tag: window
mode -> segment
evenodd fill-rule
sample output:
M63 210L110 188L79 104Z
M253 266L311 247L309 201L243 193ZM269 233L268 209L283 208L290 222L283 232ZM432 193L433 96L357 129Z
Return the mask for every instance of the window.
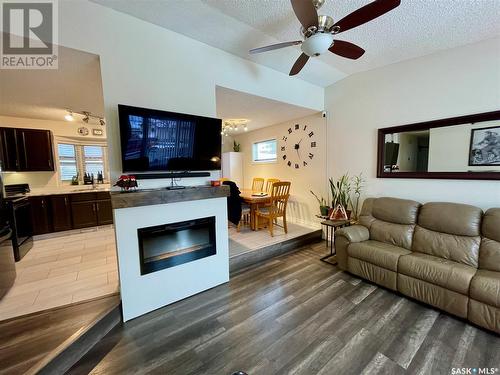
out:
M107 166L106 157L107 147L98 145L86 145L66 143L57 143L60 175L60 180L64 182L68 182L72 180L73 176L78 176L80 183L82 183L84 174L93 174L96 179L98 174L99 173L103 173L104 179L107 180Z
M97 178L98 173L104 173L104 158L103 147L99 146L83 146L83 160L85 173L92 174Z
M277 159L277 143L276 139L272 139L253 143L252 152L252 157L254 162L275 162Z
M69 144L64 144L60 143L58 146L58 150L60 169L60 177L62 181L71 181L72 177L77 174L77 166L75 145Z

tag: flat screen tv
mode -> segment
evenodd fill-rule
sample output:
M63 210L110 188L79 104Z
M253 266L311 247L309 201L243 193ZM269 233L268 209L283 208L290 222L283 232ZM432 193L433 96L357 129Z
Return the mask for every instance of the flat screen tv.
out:
M221 170L221 120L217 119L186 114L119 105L118 109L119 115L123 172L147 172L151 171L181 172Z

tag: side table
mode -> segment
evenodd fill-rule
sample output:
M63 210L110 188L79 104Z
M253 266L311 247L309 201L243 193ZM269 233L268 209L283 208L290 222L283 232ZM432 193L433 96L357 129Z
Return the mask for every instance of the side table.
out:
M326 220L321 222L321 225L326 228L326 249L330 248L330 254L327 255L319 259L322 261L332 265L336 265L337 263L336 256L336 252L334 243L334 239L335 231L340 228L352 225L349 220Z

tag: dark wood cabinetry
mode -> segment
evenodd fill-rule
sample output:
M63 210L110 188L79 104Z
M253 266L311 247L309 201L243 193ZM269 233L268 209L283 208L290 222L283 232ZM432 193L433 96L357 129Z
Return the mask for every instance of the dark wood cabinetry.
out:
M4 162L4 170L9 171L54 171L54 163L51 131L47 130L10 128L0 128L0 133L1 155Z
M103 225L112 224L113 222L113 217L111 201L110 199L106 200L99 200L96 202L97 218L98 225Z
M14 128L0 128L0 144L1 158L3 162L2 169L8 171L17 171L19 168L19 164L17 156L16 133Z
M73 228L82 228L91 226L104 225L113 223L112 208L109 193L99 192L97 193L86 193L76 194L70 198L72 198L71 206L73 223Z
M49 209L49 201L48 197L42 196L38 197L30 197L29 200L31 204L32 219L33 227L33 233L36 235L48 233L52 230L50 222Z
M52 225L52 229L54 232L68 230L72 229L72 216L70 200L68 195L51 195L50 198L50 202Z
M102 225L113 224L113 218L111 200L108 192L93 192L89 193L83 193L65 194L45 196L33 196L29 198L31 205L34 234L36 235L73 229L77 229Z

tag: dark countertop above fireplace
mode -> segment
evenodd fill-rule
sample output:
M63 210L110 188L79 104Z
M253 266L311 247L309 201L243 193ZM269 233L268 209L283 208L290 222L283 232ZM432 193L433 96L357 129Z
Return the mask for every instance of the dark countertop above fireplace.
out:
M150 189L143 189L127 192L112 191L110 192L113 209L118 209L160 204L207 199L225 197L229 196L229 186L224 186L215 187L203 185L204 186L189 186L184 189L174 190L167 190L166 188Z

